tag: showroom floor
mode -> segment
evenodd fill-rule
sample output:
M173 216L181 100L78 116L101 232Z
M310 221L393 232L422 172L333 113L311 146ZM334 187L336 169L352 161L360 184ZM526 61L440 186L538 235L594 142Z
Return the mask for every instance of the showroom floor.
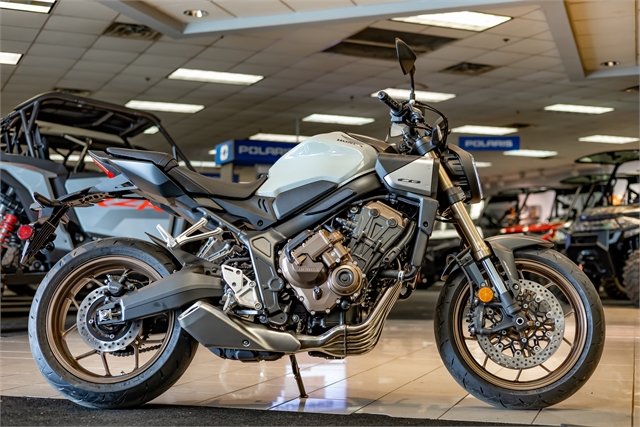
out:
M493 408L468 395L451 377L441 362L434 344L431 320L388 320L381 342L371 354L342 361L328 361L303 355L298 356L309 398L301 401L287 359L268 363L252 364L224 361L201 348L189 370L173 388L157 399L153 403L292 411L317 412L337 414L368 413L396 416L450 420L503 422L517 424L607 426L628 426L640 424L640 403L634 400L640 381L640 372L636 373L636 367L640 367L640 311L627 307L606 307L607 337L603 358L593 377L578 393L563 403L541 411L510 411ZM57 398L61 397L44 381L31 357L27 335L0 338L1 395Z

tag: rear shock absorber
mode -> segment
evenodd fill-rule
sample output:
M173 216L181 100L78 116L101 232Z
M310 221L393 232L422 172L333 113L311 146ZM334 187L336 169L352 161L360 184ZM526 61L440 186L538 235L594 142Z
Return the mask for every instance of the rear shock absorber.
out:
M8 212L4 214L0 223L0 247L6 248L10 241L15 230L16 226L18 222L18 217L11 212Z

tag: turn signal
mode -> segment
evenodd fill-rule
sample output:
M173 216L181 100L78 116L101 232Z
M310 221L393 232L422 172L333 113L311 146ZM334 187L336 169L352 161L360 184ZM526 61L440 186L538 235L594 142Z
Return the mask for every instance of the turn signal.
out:
M19 239L24 241L28 240L32 237L34 233L34 229L29 225L25 224L20 226L17 231L17 235Z
M494 293L490 287L483 287L478 290L478 297L482 302L487 303L491 302L492 301L494 297Z

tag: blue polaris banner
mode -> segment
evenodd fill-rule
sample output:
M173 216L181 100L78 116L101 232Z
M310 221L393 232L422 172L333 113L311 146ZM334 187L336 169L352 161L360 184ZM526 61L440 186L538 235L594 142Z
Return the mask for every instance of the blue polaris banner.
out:
M487 137L459 137L459 146L464 149L471 151L506 151L519 149L520 145L520 136L489 136Z
M216 164L220 165L232 162L238 165L273 164L297 144L266 141L248 140L235 140L226 142L219 144L216 148Z

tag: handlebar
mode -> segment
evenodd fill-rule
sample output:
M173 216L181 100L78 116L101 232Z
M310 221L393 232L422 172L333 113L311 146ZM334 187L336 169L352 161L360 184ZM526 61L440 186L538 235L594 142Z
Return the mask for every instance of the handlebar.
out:
M402 112L403 108L402 104L395 100L385 92L384 91L380 91L377 96L379 100L389 107L392 111L394 114L398 114Z

